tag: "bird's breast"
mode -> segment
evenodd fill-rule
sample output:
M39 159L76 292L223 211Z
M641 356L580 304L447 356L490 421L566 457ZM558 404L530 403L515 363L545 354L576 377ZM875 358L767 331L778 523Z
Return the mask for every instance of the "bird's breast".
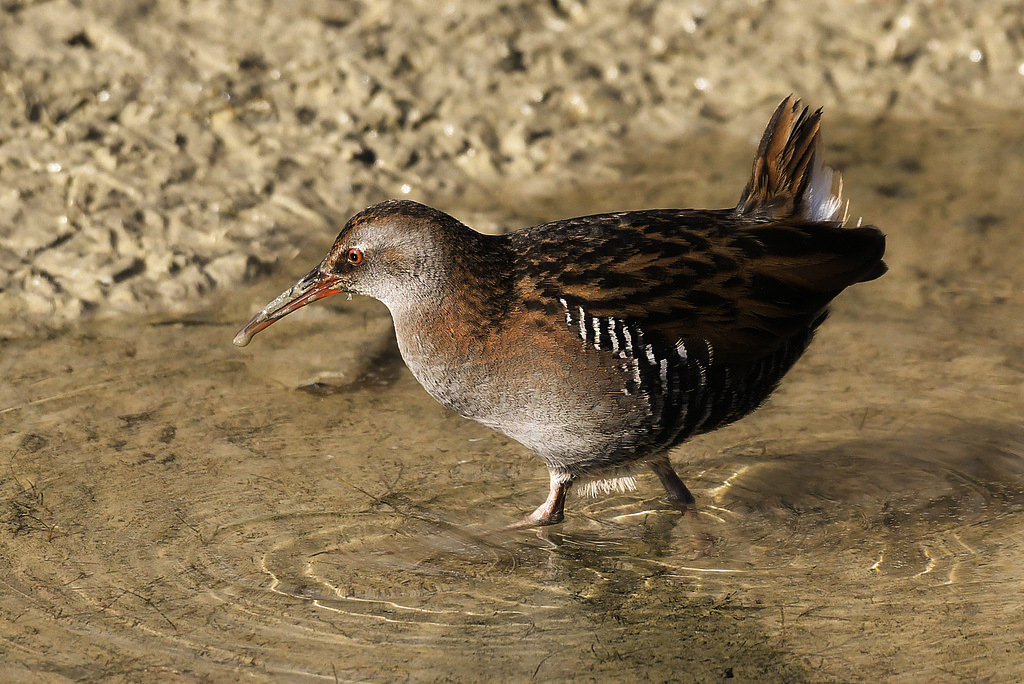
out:
M512 321L485 338L461 339L451 326L405 328L396 322L400 350L409 369L429 394L445 407L503 433L539 453L549 461L582 458L594 452L613 453L631 449L635 440L648 432L649 409L640 393L625 392L628 369L623 363L613 363L591 345L587 345L568 329L554 329L536 333L536 324L517 329Z

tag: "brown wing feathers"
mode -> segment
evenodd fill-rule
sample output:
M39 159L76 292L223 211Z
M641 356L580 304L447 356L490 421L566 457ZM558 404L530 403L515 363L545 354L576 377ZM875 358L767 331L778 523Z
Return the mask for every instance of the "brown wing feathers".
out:
M882 258L886 242L882 233L872 226L846 228L838 221L813 221L805 218L839 206L839 198L829 195L833 173L816 160L821 112L810 113L790 96L777 109L759 145L751 176L736 209L714 211L654 210L592 216L543 225L508 236L519 257L523 293L543 298L554 308L561 299L593 316L623 319L671 343L702 339L712 343L716 362L744 364L771 353L793 335L804 333L821 320L830 301L849 285L878 277L887 270ZM808 188L823 185L827 196L807 199ZM807 211L804 201L828 202L821 212Z

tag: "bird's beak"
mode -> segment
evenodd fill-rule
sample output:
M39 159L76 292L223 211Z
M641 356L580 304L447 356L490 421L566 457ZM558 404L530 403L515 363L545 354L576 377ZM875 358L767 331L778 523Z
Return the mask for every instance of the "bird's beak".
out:
M253 336L284 316L312 302L343 291L337 287L339 278L335 275L323 272L323 262L265 307L250 320L235 336L233 343L240 347L246 346L251 340Z

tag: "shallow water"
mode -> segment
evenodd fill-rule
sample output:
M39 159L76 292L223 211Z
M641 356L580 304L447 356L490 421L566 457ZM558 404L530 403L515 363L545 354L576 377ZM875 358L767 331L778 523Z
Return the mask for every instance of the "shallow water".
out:
M827 122L830 162L843 169L854 211L888 232L890 274L843 295L815 344L765 408L734 426L693 441L672 456L699 505L684 516L663 503L655 477L641 476L638 492L569 502L565 524L541 531L500 531L544 498L548 478L539 460L515 443L441 409L418 387L396 356L386 311L372 302L336 297L279 322L242 352L229 344L241 322L307 270L315 254L190 320L123 319L3 344L0 433L0 676L12 678L229 679L241 674L302 680L565 679L571 676L648 681L724 678L805 680L1012 681L1024 678L1020 651L1024 636L1024 350L1019 183L1024 150L1017 122L994 115L970 124ZM739 190L749 155L748 144L693 140L622 165L623 183L532 201L541 218L629 206L728 204Z

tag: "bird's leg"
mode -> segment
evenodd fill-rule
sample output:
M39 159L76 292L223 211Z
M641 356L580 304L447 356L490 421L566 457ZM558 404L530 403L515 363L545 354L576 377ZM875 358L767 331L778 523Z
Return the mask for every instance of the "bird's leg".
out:
M647 461L649 465L658 476L668 495L668 500L673 506L682 509L695 503L695 499L673 469L667 455L660 454Z
M564 516L563 512L566 496L572 485L572 479L564 474L550 471L550 489L546 501L538 507L529 515L519 522L508 526L512 529L519 529L531 527L537 527L556 524L562 522Z

